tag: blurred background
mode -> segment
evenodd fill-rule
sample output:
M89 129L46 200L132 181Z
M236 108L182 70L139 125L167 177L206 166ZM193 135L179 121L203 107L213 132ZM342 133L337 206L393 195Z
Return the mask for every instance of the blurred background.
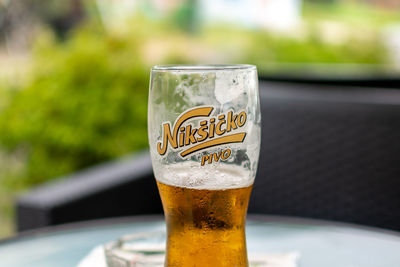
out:
M44 0L0 0L0 239L14 234L14 198L31 187L69 173L147 148L147 97L150 67L155 64L210 63L245 63L257 65L260 77L275 79L301 79L305 77L316 77L322 79L350 79L395 76L400 67L400 0L163 0L74 0L66 1Z

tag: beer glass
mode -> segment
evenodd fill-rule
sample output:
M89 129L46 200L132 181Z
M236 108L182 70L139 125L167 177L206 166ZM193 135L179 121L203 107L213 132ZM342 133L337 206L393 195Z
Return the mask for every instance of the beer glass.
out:
M148 131L152 164L163 206L167 229L167 238L165 266L171 267L202 266L248 266L245 233L245 221L249 199L257 168L260 143L260 127L261 119L259 103L258 81L256 67L251 65L169 65L152 67L151 74L148 113Z

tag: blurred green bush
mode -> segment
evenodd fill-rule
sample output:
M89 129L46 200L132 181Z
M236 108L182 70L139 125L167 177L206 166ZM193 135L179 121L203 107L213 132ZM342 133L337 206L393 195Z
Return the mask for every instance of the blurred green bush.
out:
M148 85L149 81L149 69L143 61L138 48L139 38L132 38L109 34L98 29L87 27L76 32L63 44L49 38L42 38L40 43L35 48L32 73L22 87L9 90L10 101L4 105L0 114L0 145L10 153L17 150L21 151L21 159L26 161L25 169L16 177L7 178L9 186L20 188L39 183L52 178L75 171L95 163L111 159L147 146L146 123Z

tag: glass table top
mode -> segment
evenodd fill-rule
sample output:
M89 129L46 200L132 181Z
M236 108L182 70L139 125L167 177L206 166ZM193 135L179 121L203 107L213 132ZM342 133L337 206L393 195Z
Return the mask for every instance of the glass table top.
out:
M400 234L396 232L384 231L377 229L360 227L347 224L340 224L323 221L269 216L249 216L247 223L247 244L249 253L275 253L300 252L299 267L398 267L400 263ZM160 216L139 216L122 219L108 220L74 224L42 230L20 236L16 238L0 242L0 252L1 266L15 267L26 266L61 266L76 266L94 247L117 239L126 234L157 231L164 231L165 224Z

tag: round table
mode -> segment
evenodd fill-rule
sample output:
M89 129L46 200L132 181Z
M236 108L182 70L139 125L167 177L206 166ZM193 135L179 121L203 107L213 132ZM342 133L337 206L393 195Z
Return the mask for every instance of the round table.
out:
M249 253L282 253L295 251L300 253L299 267L400 267L400 233L346 224L323 221L283 217L255 215L249 215L247 222L247 244ZM0 242L0 265L10 267L30 266L53 267L74 266L96 246L112 241L125 234L163 230L165 225L161 216L136 216L122 219L112 219L72 224L47 228L22 234L14 238Z

